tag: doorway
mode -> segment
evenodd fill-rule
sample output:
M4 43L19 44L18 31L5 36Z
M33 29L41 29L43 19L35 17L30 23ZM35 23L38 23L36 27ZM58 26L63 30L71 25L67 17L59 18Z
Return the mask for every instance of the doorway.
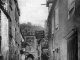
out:
M78 30L74 31L74 33L68 38L67 45L67 56L68 60L78 60L78 50L77 52L78 46L78 41L77 34L78 36L77 31Z

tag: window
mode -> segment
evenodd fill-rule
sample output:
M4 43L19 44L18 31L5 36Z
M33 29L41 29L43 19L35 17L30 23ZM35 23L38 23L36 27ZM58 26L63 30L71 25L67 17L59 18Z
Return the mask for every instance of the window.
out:
M1 33L1 9L0 11L0 35Z
M0 37L0 49L1 47L1 35Z
M69 15L73 13L74 7L69 11Z
M55 8L55 29L58 30L59 28L59 11L58 2Z
M68 20L71 16L71 14L72 16L75 10L75 0L68 0Z
M0 22L1 20L1 8L0 10Z
M52 17L52 34L54 34L54 17Z
M15 7L15 20L17 23L17 11Z
M10 25L9 28L9 34L10 38L14 37L12 35L12 29Z
M17 29L15 27L15 41L16 39L16 33Z
M12 2L13 1L9 0L9 6L11 10L13 10L12 6Z

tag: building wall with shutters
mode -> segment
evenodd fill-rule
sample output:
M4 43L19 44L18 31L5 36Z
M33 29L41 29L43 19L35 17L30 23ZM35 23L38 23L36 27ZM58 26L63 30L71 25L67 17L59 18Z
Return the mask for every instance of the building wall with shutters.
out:
M53 56L54 56L56 60L61 59L61 60L65 60L75 59L75 60L79 57L75 56L76 54L77 56L77 46L78 48L77 43L79 42L76 42L78 40L77 37L71 36L74 38L76 38L74 39L76 40L72 39L72 43L68 43L68 39L72 34L73 36L72 30L74 33L78 30L77 29L74 22L75 12L74 14L75 10L75 2L74 0L70 0L70 3L69 0L57 0L58 3L58 4L55 2L56 0L54 0L55 3L51 6L53 6L50 13L49 18L48 16L49 21L52 21L47 23L52 25L48 26L52 28L48 28L51 29L51 38L52 42L50 42L54 45L51 45L53 50L52 53L53 51ZM74 49L69 46L69 44L74 47L75 49L76 47L76 50ZM71 49L71 51L75 51L74 50L76 51L74 52L75 53L69 51L70 47ZM57 6L59 10L56 10L56 6ZM75 40L75 45L73 46L73 44ZM68 54L69 53L72 55L68 55ZM68 56L71 58L68 59ZM72 8L73 6L74 8L74 9ZM69 14L70 11L71 14ZM77 33L76 36L78 35ZM73 55L71 54L73 54L75 54ZM73 57L74 56L76 57Z

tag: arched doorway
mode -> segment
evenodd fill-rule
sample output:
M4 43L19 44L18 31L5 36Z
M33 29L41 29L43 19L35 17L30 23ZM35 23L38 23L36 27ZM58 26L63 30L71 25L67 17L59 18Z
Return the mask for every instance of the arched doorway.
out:
M29 54L25 60L34 60L34 56L31 54Z

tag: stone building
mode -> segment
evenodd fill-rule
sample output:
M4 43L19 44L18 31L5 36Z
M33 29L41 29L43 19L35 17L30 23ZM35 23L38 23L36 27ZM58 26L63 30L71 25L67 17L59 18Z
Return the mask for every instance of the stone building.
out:
M0 0L0 7L1 15L0 13L1 17L0 16L1 20L1 28L0 26L1 30L0 33L1 31L1 39L2 37L1 42L1 53L3 57L3 60L20 60L21 58L20 52L21 48L21 42L22 38L19 27L19 20L20 12L18 4L18 1L16 0Z
M38 46L36 37L34 36L36 35L28 35L30 36L25 36L25 40L24 41L26 46L25 47L25 52L26 52L25 56L29 57L27 56L31 55L35 58L33 59L36 60L38 59L38 51L37 47L38 49L37 45Z
M59 60L78 60L78 51L77 53L78 45L78 30L75 24L75 2L76 4L75 0L48 0L48 4L47 4L49 8L49 13L48 20L47 25L48 23L48 30L49 34L48 32L49 37L48 35L49 43L49 48L50 56L50 60L56 60L54 59Z

